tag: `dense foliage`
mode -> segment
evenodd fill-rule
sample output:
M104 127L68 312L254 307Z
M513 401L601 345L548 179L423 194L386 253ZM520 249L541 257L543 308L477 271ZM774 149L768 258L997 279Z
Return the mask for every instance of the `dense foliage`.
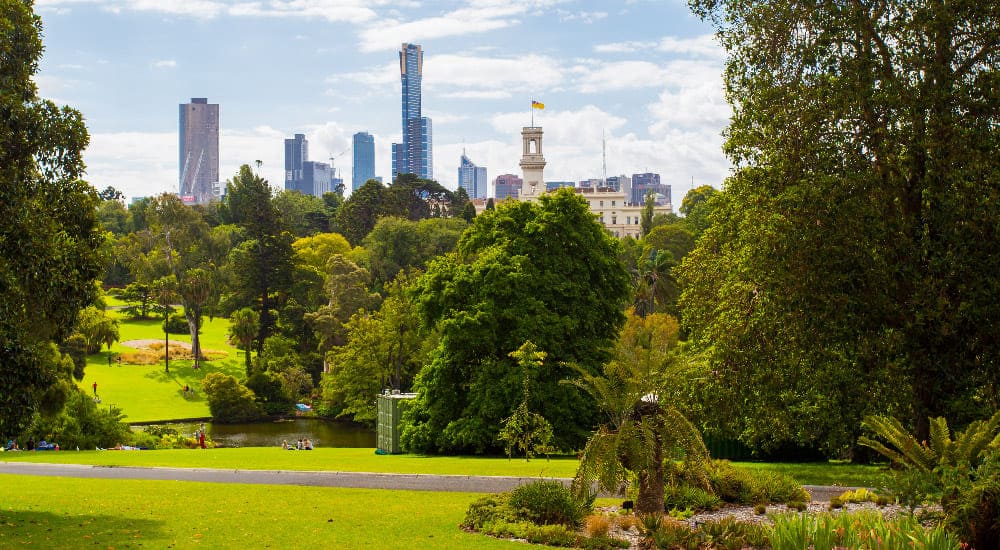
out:
M103 241L96 217L97 192L80 178L84 171L82 152L90 140L80 112L39 98L34 78L42 52L41 19L33 13L31 1L1 0L0 5L0 436L13 436L24 429L41 402L46 410L60 410L72 387L66 382L73 369L63 370L63 360L55 344L69 336L80 310L94 300L94 281L100 273L102 264L98 251Z
M478 217L461 238L456 252L432 261L416 286L414 295L424 324L441 332L441 341L414 384L420 395L407 412L401 441L410 450L454 453L496 451L500 423L522 400L522 370L509 355L528 339L550 355L532 383L532 408L552 424L556 447L571 449L583 444L595 419L592 402L575 388L558 383L572 374L569 362L593 371L599 367L624 318L622 311L628 290L628 275L619 260L619 246L592 216L585 201L569 189L542 196L540 203L507 203Z
M694 11L715 24L729 57L724 78L734 113L725 148L736 169L722 194L706 202L714 207L711 224L683 265L681 307L694 343L711 354L704 395L711 396L713 421L754 446L766 448L788 443L820 446L832 454L851 447L865 414L897 411L910 417L922 439L928 435L927 417L945 415L962 424L998 407L1000 382L997 296L1000 292L1000 155L1000 114L998 6L994 3L883 2L850 4L692 0Z

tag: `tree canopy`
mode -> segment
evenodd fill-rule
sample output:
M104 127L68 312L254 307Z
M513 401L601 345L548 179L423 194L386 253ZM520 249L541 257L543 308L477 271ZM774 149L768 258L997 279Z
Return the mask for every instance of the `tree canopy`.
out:
M714 22L729 56L724 79L734 112L725 149L737 170L712 202L711 224L683 265L682 313L695 342L712 352L711 366L718 413L736 419L730 426L747 441L771 444L786 440L838 449L854 440L865 412L908 411L920 435L926 437L928 416L967 420L997 406L1000 308L995 307L1000 285L1000 142L1000 31L996 30L1000 7L995 3L882 2L817 3L692 0L694 11Z
M90 140L80 112L38 97L34 79L42 52L41 19L32 12L32 2L5 0L0 1L0 184L0 437L19 434L40 404L49 401L59 411L71 387L67 382L72 372L72 361L62 358L55 345L69 335L81 309L94 300L94 282L103 268L98 250L104 238L96 217L97 191L80 179L84 171L82 153Z
M457 251L432 261L417 283L414 297L425 325L441 331L441 341L414 384L420 395L408 411L403 432L404 445L413 450L457 453L499 450L496 437L502 420L510 415L522 400L523 371L509 355L529 339L549 355L545 367L533 375L531 410L541 413L553 426L558 448L578 448L585 440L594 421L593 404L576 389L558 383L573 372L566 363L577 363L596 372L625 317L623 313L630 279L619 259L619 245L592 216L585 201L568 189L542 196L540 203L508 202L479 216L459 240Z

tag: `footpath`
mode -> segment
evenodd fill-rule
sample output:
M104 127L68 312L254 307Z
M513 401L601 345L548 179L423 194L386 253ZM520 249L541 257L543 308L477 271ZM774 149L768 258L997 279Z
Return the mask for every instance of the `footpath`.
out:
M196 468L99 466L89 465L26 463L22 462L0 462L0 474L11 474L78 478L186 481L221 483L312 486L354 488L459 492L484 493L503 492L540 479L555 480L568 486L572 480L568 478L544 478L534 477L413 474L323 471L255 470L239 470ZM806 485L805 489L810 493L813 501L826 501L850 488L842 487Z

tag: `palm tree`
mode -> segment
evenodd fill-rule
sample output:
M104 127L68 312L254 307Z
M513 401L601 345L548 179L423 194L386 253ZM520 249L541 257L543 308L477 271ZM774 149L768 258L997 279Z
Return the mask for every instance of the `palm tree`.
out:
M698 476L704 488L708 488L706 468L710 462L708 452L697 429L667 398L670 381L682 375L685 368L677 359L676 352L678 325L676 320L668 315L655 313L640 317L630 310L610 362L604 366L603 375L595 376L578 367L581 377L571 382L591 394L609 419L593 435L585 446L574 482L574 490L581 496L590 490L595 481L599 490L617 492L633 479L637 482L638 490L635 506L636 513L663 512L666 460L685 460L688 470Z
M233 313L230 318L229 336L231 340L237 341L245 351L246 369L246 374L249 379L251 373L251 350L254 339L257 335L259 322L259 314L251 308L243 308Z

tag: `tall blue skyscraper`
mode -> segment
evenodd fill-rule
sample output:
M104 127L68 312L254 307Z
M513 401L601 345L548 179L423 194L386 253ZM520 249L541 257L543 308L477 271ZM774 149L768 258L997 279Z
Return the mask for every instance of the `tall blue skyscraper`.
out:
M366 132L359 132L353 135L353 156L352 191L357 191L367 180L375 178L375 166L374 137Z
M393 167L393 180L401 173L413 173L422 178L433 179L432 158L432 126L430 118L421 117L421 94L423 53L420 45L403 43L399 54L402 92L401 105L402 143L392 143Z
M285 173L284 180L284 189L289 190L300 190L307 194L311 194L313 190L304 191L305 187L304 182L304 164L308 159L308 142L303 134L294 134L293 138L284 140L285 149L284 162Z
M190 103L179 105L179 195L185 203L205 204L219 197L219 133L220 129L219 104L209 104L207 98L192 98Z
M488 181L486 167L477 167L463 152L458 170L458 187L465 189L470 198L486 198Z

